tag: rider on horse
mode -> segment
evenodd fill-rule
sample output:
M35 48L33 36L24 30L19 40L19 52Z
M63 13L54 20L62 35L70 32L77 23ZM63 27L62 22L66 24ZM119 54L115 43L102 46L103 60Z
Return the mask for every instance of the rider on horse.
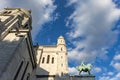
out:
M91 66L93 65L89 64L85 65L84 62L85 61L82 61L80 66L76 67L76 68L79 72L79 76L83 70L83 72L88 72L89 76L90 74Z

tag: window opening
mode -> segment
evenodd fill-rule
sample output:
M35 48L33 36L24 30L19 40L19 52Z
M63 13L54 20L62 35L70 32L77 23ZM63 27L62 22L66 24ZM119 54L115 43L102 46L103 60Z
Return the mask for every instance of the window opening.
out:
M54 63L54 57L52 57L52 63Z
M2 13L6 14L8 12L6 11Z
M27 79L25 80L30 80L30 73L27 74Z
M18 69L15 75L13 80L16 80L17 79L21 69L23 65L23 60L20 64Z
M8 15L9 14L13 11L8 11Z
M22 76L20 80L23 80L25 76L27 69L28 69L29 61L27 61L27 63L23 72Z
M44 63L45 58L43 56L42 63Z
M61 46L61 51L63 51L62 47Z
M63 67L63 64L60 65Z
M47 63L49 63L50 55L48 55L47 58Z
M61 75L63 76L64 74L62 71Z

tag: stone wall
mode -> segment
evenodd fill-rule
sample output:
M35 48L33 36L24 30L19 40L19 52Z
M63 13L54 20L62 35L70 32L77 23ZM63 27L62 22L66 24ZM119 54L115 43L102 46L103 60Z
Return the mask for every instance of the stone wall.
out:
M31 35L30 30L31 32L31 16L29 11L19 8L7 8L1 12L0 15L0 48L0 80L31 80L35 80L35 75L36 63L36 59L35 54L32 43Z
M66 75L67 73L68 75L68 70L67 57L67 53L65 41L63 37L61 35L58 39L57 44L52 46L53 45L45 46L39 46L39 44L37 50L36 48L37 52L37 66L36 73L38 80L40 79L43 80L41 79L46 80L66 80L61 78Z

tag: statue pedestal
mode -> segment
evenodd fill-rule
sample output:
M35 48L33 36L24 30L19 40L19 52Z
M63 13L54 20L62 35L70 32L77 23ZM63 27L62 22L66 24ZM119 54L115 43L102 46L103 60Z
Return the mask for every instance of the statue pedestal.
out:
M70 80L95 80L95 76L91 75L77 75L73 76L70 76Z

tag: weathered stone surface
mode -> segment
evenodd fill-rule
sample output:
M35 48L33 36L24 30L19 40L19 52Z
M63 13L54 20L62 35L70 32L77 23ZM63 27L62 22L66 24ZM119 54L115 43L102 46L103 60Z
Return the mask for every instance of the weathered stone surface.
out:
M7 8L2 12L0 14L0 80L31 80L35 80L35 71L36 61L33 47L31 37L30 31L31 29L31 18L30 14L28 10L26 10L19 8Z

